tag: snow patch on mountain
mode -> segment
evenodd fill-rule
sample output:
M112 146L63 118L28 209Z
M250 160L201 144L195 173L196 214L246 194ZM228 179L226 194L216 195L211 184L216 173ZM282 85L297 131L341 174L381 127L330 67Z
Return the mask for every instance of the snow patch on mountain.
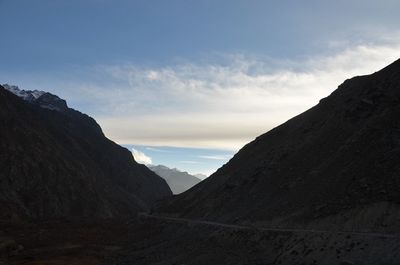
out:
M40 107L52 110L60 111L64 111L68 109L66 101L53 94L44 91L34 90L24 90L15 85L3 84L2 86L7 90L17 96L28 102L39 105Z
M32 101L38 98L44 94L47 93L43 91L33 90L34 91L24 90L20 89L18 86L5 84L1 86L5 87L4 88L17 96L27 101Z

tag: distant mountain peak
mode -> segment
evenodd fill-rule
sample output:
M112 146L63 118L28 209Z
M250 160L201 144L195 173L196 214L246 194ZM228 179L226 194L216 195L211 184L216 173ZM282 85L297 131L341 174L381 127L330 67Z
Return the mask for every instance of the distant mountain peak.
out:
M200 179L202 179L202 180L207 178L208 176L204 174L198 173L200 174L195 174L194 176Z
M183 192L189 189L193 186L202 181L196 176L192 175L185 171L182 171L176 168L170 168L166 166L162 165L148 165L148 168L154 172L161 177L164 178L170 187L174 194L178 194Z
M43 108L54 110L62 112L69 109L65 100L60 98L57 96L48 92L36 90L25 90L21 89L17 86L14 85L4 84L3 87L10 92L26 101L30 102L30 103L38 105Z

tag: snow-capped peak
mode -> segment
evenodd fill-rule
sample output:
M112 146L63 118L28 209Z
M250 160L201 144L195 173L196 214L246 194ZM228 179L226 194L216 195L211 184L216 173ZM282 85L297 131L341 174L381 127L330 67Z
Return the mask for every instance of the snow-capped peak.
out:
M54 110L61 111L68 109L68 107L65 100L61 99L57 96L47 92L36 90L25 90L21 89L17 86L6 84L3 85L3 87L10 92L28 102L36 104L43 108Z
M42 91L34 90L32 91L31 92L31 93L35 99L37 99L41 96L47 92Z
M5 84L4 83L3 87L12 93L21 98L25 100L30 101L37 99L41 96L47 92L35 90L32 91L28 90L23 90L21 89L17 86Z

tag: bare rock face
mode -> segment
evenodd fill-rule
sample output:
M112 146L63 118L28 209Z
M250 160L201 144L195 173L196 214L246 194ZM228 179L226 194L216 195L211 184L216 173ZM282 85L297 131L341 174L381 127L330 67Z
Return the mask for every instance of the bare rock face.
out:
M370 75L355 77L346 81L328 97L323 99L316 106L257 138L242 148L229 162L210 177L187 192L171 199L158 206L158 211L188 217L208 219L230 222L248 222L280 226L303 226L366 230L400 230L400 224L400 118L400 59L380 71Z
M172 194L166 182L144 166L135 162L130 152L106 138L95 120L86 115L67 107L66 102L53 94L36 92L31 96L23 93L27 98L0 87L0 219L38 219L84 217L93 218L124 217L145 210L156 200Z

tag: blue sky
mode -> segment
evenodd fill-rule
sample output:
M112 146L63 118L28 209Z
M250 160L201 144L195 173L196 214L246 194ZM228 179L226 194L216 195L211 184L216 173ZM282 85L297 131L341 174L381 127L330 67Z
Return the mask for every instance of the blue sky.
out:
M157 163L186 170L192 173L210 173L227 161L228 157L257 136L317 103L320 98L328 95L345 79L355 75L367 74L380 68L400 57L400 38L398 13L400 2L396 0L373 1L369 0L305 1L217 0L179 1L131 0L0 0L0 31L2 38L0 45L0 82L14 84L26 89L39 89L52 92L66 99L71 106L91 115L98 121L109 138L130 148L134 147ZM147 148L151 147L173 152L158 152ZM204 156L212 157L220 159L204 159ZM181 163L189 160L196 163Z
M178 1L128 0L0 0L1 12L0 29L5 39L1 44L1 48L11 52L4 53L2 57L9 62L6 70L52 70L68 68L74 65L88 65L109 63L134 62L141 64L166 64L177 58L200 58L214 52L241 52L259 54L282 58L299 57L326 51L321 44L331 39L354 38L370 38L364 35L369 31L394 30L398 28L397 10L400 4L396 0L376 1L365 0L311 1L219 0Z

